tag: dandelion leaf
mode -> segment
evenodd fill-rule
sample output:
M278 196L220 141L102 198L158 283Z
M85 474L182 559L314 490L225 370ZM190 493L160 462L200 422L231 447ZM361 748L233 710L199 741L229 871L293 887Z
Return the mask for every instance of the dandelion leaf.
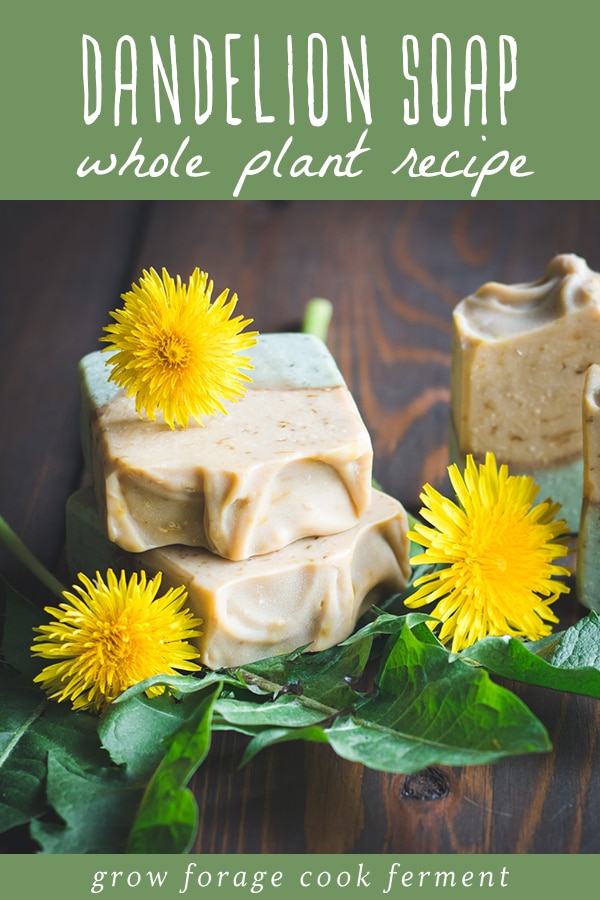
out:
M525 643L511 637L488 637L462 652L462 656L480 664L493 673L513 680L548 688L600 698L600 617L592 610L588 616L563 632L554 634L537 642Z
M307 726L303 720L297 732L281 727L274 717L267 725L263 714L265 729L251 740L244 760L250 759L260 748L299 737L308 740L326 740L341 757L384 771L410 773L431 765L460 765L489 763L510 755L548 751L551 745L545 728L514 694L491 681L486 672L452 656L436 642L420 638L405 622L400 633L392 636L381 667L375 695L353 692L351 706L323 709L323 722ZM305 705L314 703L310 683L301 681L304 690L298 702ZM331 656L327 661L331 672L336 669L336 662ZM290 675L284 671L279 674L282 680ZM345 648L340 648L338 653L343 660ZM343 667L338 670L342 680ZM251 668L257 674L257 664Z

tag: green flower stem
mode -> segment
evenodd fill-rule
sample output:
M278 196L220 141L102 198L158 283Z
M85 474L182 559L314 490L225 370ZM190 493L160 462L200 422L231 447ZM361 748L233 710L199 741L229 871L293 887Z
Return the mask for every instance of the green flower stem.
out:
M65 588L55 577L33 554L16 534L1 515L0 517L0 539L30 571L31 573L53 593L61 598Z
M322 298L312 298L306 305L302 328L303 332L315 335L325 343L327 342L328 331L333 312L333 306L329 300Z

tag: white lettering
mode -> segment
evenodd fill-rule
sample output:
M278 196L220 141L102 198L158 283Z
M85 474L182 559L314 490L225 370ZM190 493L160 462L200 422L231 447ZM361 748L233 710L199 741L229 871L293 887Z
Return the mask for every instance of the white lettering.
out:
M124 90L131 92L131 124L137 124L136 101L137 77L137 54L136 45L134 39L127 35L123 35L118 41L116 46L115 67L115 87L114 110L114 123L117 127L120 123L120 118L121 96ZM123 70L122 50L124 45L128 45L129 49L129 56L131 72L131 80L128 82L123 81L122 68Z
M517 82L517 43L514 37L507 35L501 35L499 39L500 79L500 121L502 125L507 125L507 120L505 106L505 98L507 93L515 89ZM507 81L507 66L505 49L508 45L510 56L510 76Z
M181 117L179 103L179 93L175 38L172 34L169 41L171 75L169 79L154 36L150 36L152 52L152 69L155 105L155 115L157 124L161 122L161 112L159 82L159 75L169 101L175 124L181 124Z
M328 76L327 71L328 59L327 44L323 36L318 33L311 33L308 38L308 110L309 120L312 125L318 127L323 125L327 121L328 115ZM314 50L315 42L319 42L322 50L321 82L322 102L321 112L318 116L315 112Z
M82 37L82 53L83 75L84 101L84 120L85 124L91 124L97 119L100 114L102 105L102 81L101 56L100 47L97 41L91 36L84 34ZM92 47L94 58L94 74L95 94L96 104L93 112L90 112L89 68L89 67L88 45Z
M233 115L232 104L232 90L235 84L239 83L239 78L233 76L231 69L231 41L240 39L241 34L226 34L225 39L225 76L226 98L226 120L227 124L238 125L242 122L242 119Z
M260 90L261 85L260 68L260 43L259 34L254 34L254 85L255 105L256 119L257 123L271 123L275 121L274 115L264 115L262 111L261 95Z
M367 56L367 47L365 35L361 35L360 45L361 49L361 60L362 82L359 78L348 44L347 38L342 35L343 62L346 108L346 118L348 123L353 122L350 88L350 75L361 104L365 122L369 126L372 122L369 87L369 78Z
M213 76L212 51L209 42L202 35L195 34L193 40L193 60L194 82L195 110L195 120L196 124L200 125L207 121L212 112L213 104ZM206 96L205 109L201 112L201 96L199 62L200 44L204 46Z
M464 122L467 127L470 123L471 94L476 90L481 92L481 125L487 124L486 100L487 72L487 56L486 45L484 39L478 35L474 35L467 41L466 56L465 83L464 112ZM479 46L481 67L481 81L477 82L473 81L472 69L472 49L475 44Z
M522 171L523 166L528 162L525 155L514 157L509 167L510 155L509 150L501 150L491 155L487 160L480 162L476 155L472 155L464 168L457 167L454 171L450 169L451 161L455 160L458 165L460 161L460 151L454 150L448 153L443 159L435 171L436 157L432 155L426 156L419 162L419 157L415 148L412 147L398 166L391 171L395 176L405 168L410 178L423 177L434 177L438 176L450 178L460 175L466 178L473 178L474 182L471 192L471 197L477 197L484 180L488 177L502 171L508 167L508 173L513 177L525 177L535 174L532 170L528 171Z
M418 69L419 63L419 46L417 38L412 35L404 35L402 42L403 74L405 79L413 83L413 110L411 114L409 98L405 98L403 102L404 118L405 124L410 125L418 124L419 120L419 92L418 77L410 73L408 67L408 47L411 46L414 66Z
M438 126L445 126L452 120L452 78L451 71L452 53L450 40L444 33L436 33L432 39L432 69L431 76L432 98L432 111L434 123ZM445 79L446 85L445 114L442 116L439 111L439 88L438 65L438 43L441 41L445 45L446 65Z

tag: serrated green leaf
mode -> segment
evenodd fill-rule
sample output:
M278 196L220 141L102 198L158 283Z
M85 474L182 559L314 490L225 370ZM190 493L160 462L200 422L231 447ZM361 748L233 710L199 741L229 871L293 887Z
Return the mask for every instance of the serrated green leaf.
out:
M217 685L240 688L240 680L225 673L207 672L204 677L186 676L153 676L124 692L112 703L100 719L98 729L101 742L115 763L126 766L129 778L146 780L150 777L166 753L166 741L184 725L205 692L210 691ZM176 697L167 692L157 697L147 698L145 689L159 685L175 688ZM255 710L255 704L250 703L250 707Z
M193 840L197 825L197 808L192 793L184 786L206 755L210 741L210 714L219 686L213 686L208 696L201 693L182 724L177 717L163 716L169 702L175 707L183 706L164 696L147 700L134 696L124 705L118 721L109 722L104 733L107 744L122 765L88 771L67 763L60 753L50 752L48 760L47 783L48 801L62 819L62 823L39 821L32 823L31 832L45 853L183 852ZM156 753L160 761L149 778L152 753L146 751L142 761L136 764L133 758L157 732L153 716L166 723L165 730L171 737ZM152 734L139 728L134 739L135 727L150 723ZM126 722L127 714L131 714L131 722Z
M143 795L143 785L129 781L118 768L103 768L96 771L85 771L65 763L64 757L52 751L48 758L47 791L49 802L65 823L34 821L31 826L31 835L40 845L43 853L121 853L125 851L127 838Z
M128 841L127 851L131 853L159 852L164 853L184 853L190 848L196 832L198 812L195 800L185 785L205 758L210 746L211 722L214 704L222 687L218 684L201 700L188 718L170 740L166 754L149 782L144 795Z
M3 672L0 676L0 689L2 696L2 704L0 710L0 832L27 822L47 809L43 786L46 773L46 749L42 742L38 747L31 735L48 703L37 690L24 688L23 683L16 675Z
M335 749L344 756L351 743L353 759L356 747L372 734L373 740L360 752L365 764L393 771L414 771L433 764L459 765L488 763L509 755L550 750L551 746L543 726L516 695L492 682L484 671L476 669L451 655L439 645L423 641L406 625L387 657L378 678L379 692L375 698L366 698L356 709L356 729L340 719L333 723L331 732L338 732L335 736ZM370 728L364 734L363 718L375 727L375 735ZM340 737L346 746L341 746Z
M543 687L600 698L600 617L593 610L589 615L565 631L555 634L536 642L524 643L512 637L488 637L461 652L461 656L482 665L492 673L514 680Z
M77 767L90 768L109 763L108 755L101 750L97 736L95 718L85 713L75 713L67 706L48 701L40 690L10 670L2 669L0 673L0 768L0 830L4 831L43 813L47 808L45 785L48 754L54 752Z
M596 611L590 611L588 615L565 631L554 635L554 641L545 640L526 644L526 646L555 667L560 667L571 670L586 667L600 669L600 617Z
M109 753L113 761L117 764L126 766L128 778L143 781L149 779L166 752L165 741L179 729L190 711L188 704L178 703L166 693L158 697L148 698L144 693L131 695L125 703L111 704L99 722L98 731L102 745Z

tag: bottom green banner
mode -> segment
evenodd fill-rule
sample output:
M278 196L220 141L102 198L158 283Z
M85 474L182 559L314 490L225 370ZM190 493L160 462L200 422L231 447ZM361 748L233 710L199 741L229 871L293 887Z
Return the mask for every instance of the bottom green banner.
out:
M549 896L564 895L576 884L578 897L596 896L598 861L596 856L488 855L208 855L198 856L144 855L96 855L16 856L4 855L1 860L3 891L9 896L60 895L61 900L73 900L89 895L103 894L102 900L140 899L167 900L184 897L188 900L241 900L245 896L261 894L265 897L298 898L345 897L380 898L399 898L424 900L465 894L488 897L500 894L507 899L531 897L532 893Z

